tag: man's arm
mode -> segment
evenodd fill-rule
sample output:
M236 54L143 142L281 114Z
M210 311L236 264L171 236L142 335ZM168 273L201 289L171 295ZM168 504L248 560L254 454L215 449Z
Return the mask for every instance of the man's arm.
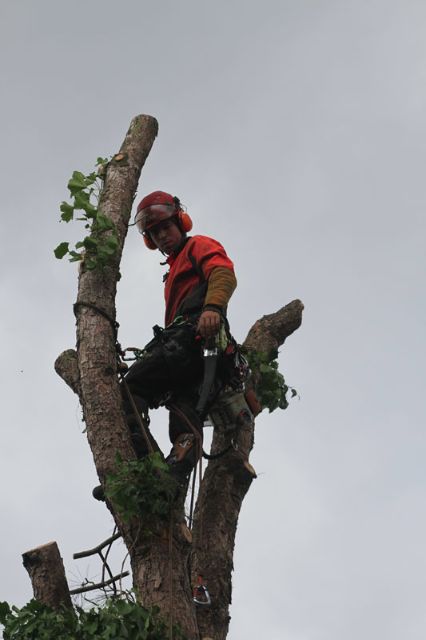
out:
M197 326L197 330L203 338L207 339L215 336L220 329L221 313L225 312L228 303L237 285L236 277L231 269L224 267L217 267L212 270L208 279L208 287L204 303L204 307Z

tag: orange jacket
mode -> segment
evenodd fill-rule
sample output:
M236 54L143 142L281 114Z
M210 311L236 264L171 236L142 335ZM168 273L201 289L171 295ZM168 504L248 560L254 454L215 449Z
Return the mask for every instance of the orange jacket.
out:
M177 255L170 255L167 260L170 269L165 278L165 300L166 304L165 325L169 325L180 313L180 309L185 302L191 299L188 297L195 293L203 279L206 283L205 290L201 292L202 298L197 310L201 311L205 298L208 293L210 275L214 269L220 268L219 274L224 269L231 271L232 285L227 288L227 295L219 296L220 305L225 307L236 285L233 264L227 255L222 245L214 239L204 236L197 235L189 238L183 247ZM211 300L210 304L214 304L215 300Z

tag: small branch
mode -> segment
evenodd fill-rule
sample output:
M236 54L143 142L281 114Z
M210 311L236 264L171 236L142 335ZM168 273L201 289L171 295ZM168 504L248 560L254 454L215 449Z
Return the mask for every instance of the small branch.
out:
M86 550L87 551L78 552L73 554L73 559L78 559L86 557L97 554L100 551L106 546L110 544L121 537L121 533L116 533L92 549Z
M75 595L83 593L94 590L103 588L114 582L115 582L129 575L129 571L125 571L115 576L108 580L88 586L75 589L69 592L71 595Z
M78 369L77 352L73 349L68 349L60 354L55 361L54 366L56 372L77 395L80 395L80 377Z

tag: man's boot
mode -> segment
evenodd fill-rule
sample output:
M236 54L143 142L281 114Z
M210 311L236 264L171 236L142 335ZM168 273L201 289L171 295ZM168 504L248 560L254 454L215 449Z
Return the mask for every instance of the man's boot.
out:
M197 440L194 434L190 433L183 433L178 435L178 436L174 442L170 453L166 458L166 462L170 467L170 472L177 482L181 483L185 482L188 478L198 459L201 452L196 450L199 448Z

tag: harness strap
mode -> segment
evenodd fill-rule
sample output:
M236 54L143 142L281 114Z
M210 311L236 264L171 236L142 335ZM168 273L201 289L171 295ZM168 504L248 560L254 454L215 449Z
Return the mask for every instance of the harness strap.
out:
M89 308L102 316L107 319L110 324L112 328L114 333L115 339L117 339L117 334L119 326L120 326L118 322L114 319L104 310L92 303L81 301L76 301L73 306L74 315L77 316L77 312L80 307L84 307Z
M210 460L214 460L218 459L222 457L232 449L236 447L231 443L230 445L221 451L215 454L208 454L203 450L202 455L205 459Z

